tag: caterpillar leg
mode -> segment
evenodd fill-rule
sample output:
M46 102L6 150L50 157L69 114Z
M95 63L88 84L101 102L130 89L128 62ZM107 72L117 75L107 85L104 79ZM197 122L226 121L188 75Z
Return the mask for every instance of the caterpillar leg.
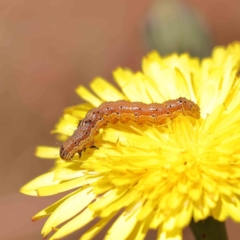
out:
M99 149L97 146L93 145L89 148Z

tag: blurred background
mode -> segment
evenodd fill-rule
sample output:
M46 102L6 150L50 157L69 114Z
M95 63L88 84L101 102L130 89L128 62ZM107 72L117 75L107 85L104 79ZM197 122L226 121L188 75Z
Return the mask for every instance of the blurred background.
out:
M141 69L141 57L152 49L157 49L163 55L173 52L180 52L188 51L194 56L204 57L209 55L213 46L218 45L225 45L235 40L240 40L240 0L214 0L208 1L186 0L160 0L156 1L144 0L90 0L86 1L80 0L0 0L0 129L1 135L0 144L1 162L0 173L1 188L0 199L0 239L8 240L19 239L42 239L40 232L45 219L32 223L31 218L35 213L57 200L60 196L41 198L25 196L18 192L20 187L35 177L47 171L53 164L52 160L37 159L34 155L36 145L58 146L54 136L49 133L62 114L64 107L81 103L74 91L79 84L87 85L95 76L102 76L112 81L112 71L119 66L126 67L136 70ZM230 239L234 240L240 232L238 225L228 221L227 223ZM184 233L184 239L193 239L190 230L186 229ZM78 233L65 239L77 239ZM150 232L147 239L153 239L154 233Z

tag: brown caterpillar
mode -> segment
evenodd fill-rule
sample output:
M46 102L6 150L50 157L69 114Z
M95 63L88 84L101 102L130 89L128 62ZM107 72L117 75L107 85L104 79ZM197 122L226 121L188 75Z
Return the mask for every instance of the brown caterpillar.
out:
M172 119L180 114L189 116L193 117L197 119L200 117L200 109L198 105L191 101L184 98L179 98L175 100L170 100L165 102L161 104L157 103L147 104L139 102L129 102L124 100L120 100L115 102L106 102L102 104L98 107L91 110L87 113L85 118L80 122L77 128L73 134L66 142L62 144L60 151L60 157L65 160L71 160L75 153L79 153L80 157L82 151L89 147L94 147L94 136L98 133L99 129L104 127L109 123L115 123L118 121L124 123L130 119L138 124L150 123L157 124L163 124L167 117L168 118Z

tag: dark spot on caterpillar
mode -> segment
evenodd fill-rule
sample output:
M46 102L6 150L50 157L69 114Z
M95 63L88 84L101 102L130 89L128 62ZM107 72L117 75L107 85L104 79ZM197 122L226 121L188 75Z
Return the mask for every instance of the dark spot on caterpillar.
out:
M105 127L109 123L115 123L118 121L124 123L130 120L132 120L141 126L146 123L159 124L163 124L164 115L167 114L170 119L172 119L178 116L178 114L187 115L193 117L197 119L200 117L200 109L197 104L191 101L184 98L179 98L175 100L170 100L165 102L161 104L157 103L151 104L147 104L139 102L130 102L123 100L118 101L109 103L102 103L99 107L89 111L83 121L89 124L83 125L79 121L78 127L70 138L61 146L60 150L60 154L61 158L67 160L71 160L75 153L79 153L80 157L82 151L87 148L91 146L95 136L99 133L99 129ZM101 117L107 114L111 116L107 118ZM111 113L105 111L111 108ZM97 120L92 116L96 114L97 116ZM151 114L154 109L155 114ZM149 118L150 115L153 118ZM111 104L111 107L108 106ZM141 110L141 112L137 111Z

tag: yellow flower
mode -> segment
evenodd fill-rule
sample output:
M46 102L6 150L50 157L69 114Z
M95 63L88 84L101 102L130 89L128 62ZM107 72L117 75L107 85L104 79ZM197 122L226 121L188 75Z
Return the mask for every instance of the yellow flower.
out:
M22 187L21 192L35 196L46 196L72 190L70 194L35 215L33 220L49 216L41 232L45 238L52 230L56 231L49 239L59 239L88 224L94 219L100 219L97 223L82 235L80 239L90 240L114 218L112 225L108 229L105 239L143 239L149 229L158 229L158 239L182 239L182 229L190 223L191 219L198 221L211 217L219 221L224 221L229 217L236 221L240 222L240 88L240 43L236 42L226 47L217 47L213 50L212 57L201 61L186 54L161 57L157 52L152 52L143 59L142 72L135 73L127 69L118 69L113 73L118 88L101 78L94 79L89 86L94 93L79 85L76 91L87 103L71 107L66 109L62 118L53 131L60 140L64 141L72 134L80 119L84 118L88 110L94 107L98 107L102 102L122 99L147 103L162 102L180 97L185 97L197 103L201 110L201 119L195 119L181 115L163 126L145 124L141 127L134 122L110 124L99 132L94 141L98 149L87 149L80 159L76 154L71 162L66 162L59 158L59 148L53 147L38 147L36 155L40 157L56 159L54 168L49 172L39 177Z

